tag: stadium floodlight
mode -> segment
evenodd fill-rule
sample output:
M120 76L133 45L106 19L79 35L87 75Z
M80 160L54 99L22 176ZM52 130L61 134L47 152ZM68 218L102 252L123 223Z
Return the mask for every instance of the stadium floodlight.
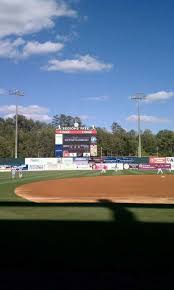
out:
M136 95L131 97L131 99L137 101L138 113L138 141L139 139L138 144L138 157L142 157L141 138L141 134L140 119L141 121L140 114L140 101L144 100L147 97L142 93L136 93Z
M15 133L15 158L19 157L18 156L18 97L20 96L24 96L24 92L19 90L15 90L17 89L13 90L10 90L9 93L11 95L16 96L16 111L15 116L16 114L16 118L15 122L16 120Z

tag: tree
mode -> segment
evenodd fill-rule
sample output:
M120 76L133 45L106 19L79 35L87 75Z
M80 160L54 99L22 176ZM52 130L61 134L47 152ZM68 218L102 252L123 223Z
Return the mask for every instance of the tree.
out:
M82 126L82 122L80 118L62 114L54 116L53 121L54 125L27 119L21 115L18 116L18 157L54 157L55 133L55 127L59 124L62 126L73 127L75 122L78 122ZM98 150L98 154L101 155L101 146L102 148L102 155L129 156L137 155L138 141L138 136L136 131L132 130L128 132L117 123L113 121L112 127L112 131L109 131L104 128L97 127ZM157 134L153 134L151 131L146 129L142 134L142 149L143 155L153 155L157 153L157 146L158 148L159 155L164 156L174 156L174 132L169 130L160 130ZM15 117L6 119L0 118L0 157L14 157L15 137Z
M158 149L160 155L163 156L172 156L174 153L174 132L169 130L162 130L158 132L156 136Z
M132 156L136 156L137 154L138 142L137 138L137 134L135 130L129 130L131 131L127 132L127 154L125 155Z
M76 122L80 125L78 126L83 126L81 119L78 117L77 116L75 117L69 116L71 115L59 114L61 115L57 115L53 116L52 125L55 128L59 126L60 125L62 127L73 127L75 122Z
M126 133L126 130L121 127L117 122L113 122L111 126L112 132L113 134L118 133L123 134L121 133Z
M0 156L1 158L6 157L12 157L12 147L11 147L9 142L4 137L0 136Z
M154 155L154 153L156 153L157 144L155 136L151 131L152 130L147 129L145 130L144 131L141 136L142 144L143 149L147 156L148 155Z

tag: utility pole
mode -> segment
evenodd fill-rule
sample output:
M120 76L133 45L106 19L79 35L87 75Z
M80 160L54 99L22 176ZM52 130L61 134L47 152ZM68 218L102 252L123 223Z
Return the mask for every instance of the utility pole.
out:
M145 95L142 93L136 93L136 95L131 97L132 100L136 100L137 101L138 113L138 157L142 157L142 153L141 138L141 133L140 120L141 122L140 113L140 101L144 100L145 99Z
M15 158L18 158L18 97L20 96L24 96L24 92L17 90L10 90L9 93L11 95L16 96L16 106L15 119L16 117L15 124Z
M101 146L101 159L102 157L102 150L103 148Z

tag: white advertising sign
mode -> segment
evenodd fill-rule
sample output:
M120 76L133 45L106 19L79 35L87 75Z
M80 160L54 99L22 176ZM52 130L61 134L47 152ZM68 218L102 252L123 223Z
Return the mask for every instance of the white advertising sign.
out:
M63 134L55 134L55 144L60 145L64 144L63 143Z
M57 164L59 159L57 158L25 158L25 164L32 165L40 165L53 164Z
M104 163L104 165L106 165L108 170L119 170L117 171L122 170L123 170L123 163Z
M77 164L75 169L78 170L92 170L92 169L89 164Z
M38 165L37 164L35 165L28 165L28 170L31 171L41 171L45 170L45 165L40 165L42 164Z
M174 162L172 162L171 165L171 170L174 170Z
M77 153L73 152L75 153L69 153L69 156L72 157L77 157Z
M124 169L127 169L125 170L129 169L129 164L124 164Z
M174 163L174 157L166 157L166 163Z
M86 153L88 152L84 153L83 152L83 157L90 157L90 153Z
M25 164L28 165L28 170L34 171L35 170L57 170L61 168L60 163L61 165L61 158L25 158Z

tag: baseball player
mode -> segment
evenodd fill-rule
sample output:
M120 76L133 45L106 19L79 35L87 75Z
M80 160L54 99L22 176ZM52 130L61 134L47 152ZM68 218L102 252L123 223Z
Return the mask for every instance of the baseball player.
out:
M20 180L23 176L23 173L22 168L19 168L19 172L18 170L19 174L19 175Z
M12 167L11 170L11 175L12 179L15 179L16 175L16 168Z
M162 168L160 167L159 166L157 173L158 174L163 174Z
M116 163L115 165L115 168L114 169L116 173L118 171L118 167Z
M106 172L107 166L105 165L104 165L101 170L101 174L107 173Z
M96 168L96 164L94 162L92 165L92 170L95 170Z

